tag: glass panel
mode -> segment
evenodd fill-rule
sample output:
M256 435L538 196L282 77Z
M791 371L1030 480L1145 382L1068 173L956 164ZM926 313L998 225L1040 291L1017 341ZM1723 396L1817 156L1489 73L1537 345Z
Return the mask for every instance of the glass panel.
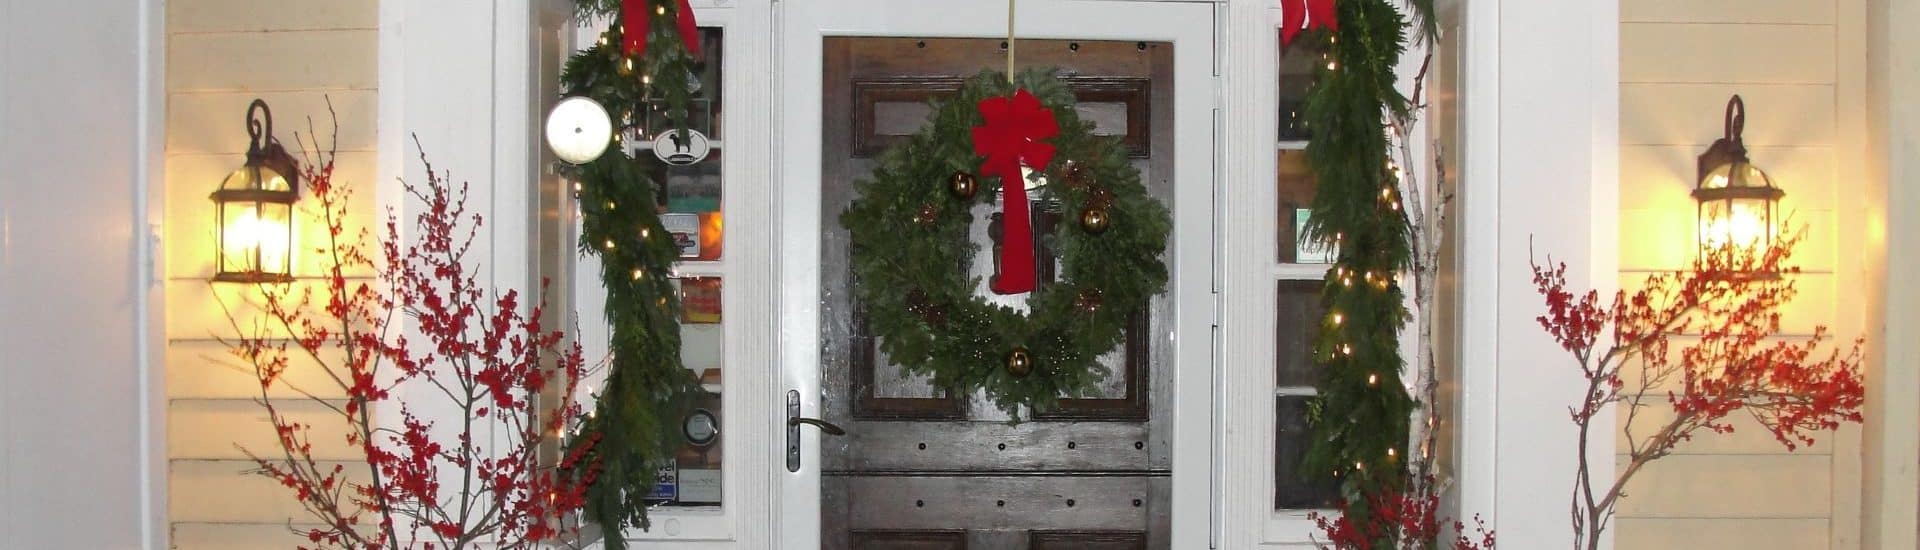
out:
M646 163L650 177L661 187L656 194L665 227L680 245L682 260L713 261L721 258L723 239L722 204L723 192L723 102L720 94L724 53L722 49L722 31L717 28L701 28L703 59L695 68L698 77L687 109L689 136L680 136L665 115L663 102L655 100L646 113L636 113L635 139L627 140L633 155Z
M1276 383L1278 387L1312 387L1318 382L1319 374L1312 355L1312 344L1324 315L1319 296L1324 282L1317 280L1279 281L1276 308Z
M685 443L675 455L673 468L661 471L661 480L652 497L656 500L672 506L708 506L721 504L722 425L723 413L721 405L722 377L725 347L721 299L722 281L718 276L675 279L682 300L681 351L683 365L697 374L706 393L695 398L691 411L681 421L681 432Z
M1276 410L1275 509L1321 509L1338 507L1338 489L1331 471L1325 475L1303 475L1300 466L1310 443L1309 405L1314 398L1309 396L1278 396L1276 400Z
M1281 149L1278 153L1278 168L1276 178L1279 201L1278 207L1279 261L1285 263L1319 264L1332 262L1331 248L1315 243L1300 240L1305 224L1311 215L1310 209L1316 190L1317 182L1307 162L1305 152L1297 149Z
M1311 41L1304 41L1280 49L1278 60L1278 115L1279 125L1278 140L1283 141L1302 141L1310 138L1302 110L1305 97L1317 68L1326 58L1326 52Z

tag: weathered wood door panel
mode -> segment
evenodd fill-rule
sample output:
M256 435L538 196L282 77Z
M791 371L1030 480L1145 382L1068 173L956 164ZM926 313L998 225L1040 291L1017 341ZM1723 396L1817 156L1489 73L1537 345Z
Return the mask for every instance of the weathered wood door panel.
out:
M990 39L828 38L824 41L822 205L822 379L824 419L848 428L846 437L822 438L822 548L835 549L1103 550L1168 547L1171 408L1171 312L1161 298L1134 316L1126 342L1101 359L1113 374L1094 397L1065 401L1059 410L1035 412L1029 421L1015 426L982 395L950 395L900 371L878 349L851 291L846 231L833 222L856 195L851 182L869 175L881 150L918 130L931 112L926 100L947 96L983 67L1004 67L1003 41ZM1124 144L1152 194L1172 204L1172 45L1153 42L1026 40L1017 44L1021 67L1058 67L1076 92L1082 117ZM964 266L983 279L992 270L992 245L986 227L997 209L977 208L971 238L982 252L977 266ZM1042 231L1059 217L1040 204L1035 219ZM1050 251L1040 250L1041 284L1051 279ZM990 297L1018 308L1021 297Z

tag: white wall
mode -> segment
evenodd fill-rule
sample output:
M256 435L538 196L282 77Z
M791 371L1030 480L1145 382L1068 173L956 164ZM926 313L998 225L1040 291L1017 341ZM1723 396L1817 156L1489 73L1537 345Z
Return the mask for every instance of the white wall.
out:
M147 262L150 182L153 176L159 106L151 87L157 85L157 2L51 2L8 0L0 3L0 240L0 388L0 530L10 548L137 548L164 545L160 503L165 494L150 454L159 448L151 413L158 382L148 375L156 347L148 337L156 292Z

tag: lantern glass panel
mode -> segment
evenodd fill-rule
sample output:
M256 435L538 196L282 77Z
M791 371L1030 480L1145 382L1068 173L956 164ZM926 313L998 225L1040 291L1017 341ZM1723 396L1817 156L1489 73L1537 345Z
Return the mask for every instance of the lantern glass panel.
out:
M221 206L221 272L278 275L289 275L293 235L291 229L292 205L268 202L230 202Z
M254 190L284 192L292 192L291 185L283 175L270 167L249 165L233 171L223 182L221 190Z
M1770 244L1774 214L1772 210L1774 202L1763 198L1730 198L1701 203L1700 222L1701 242L1705 247L1716 248L1731 246L1755 250L1762 249Z
M1753 164L1745 162L1734 162L1719 167L1711 171L1701 183L1701 188L1706 189L1741 188L1751 188L1772 187L1773 183L1766 173Z

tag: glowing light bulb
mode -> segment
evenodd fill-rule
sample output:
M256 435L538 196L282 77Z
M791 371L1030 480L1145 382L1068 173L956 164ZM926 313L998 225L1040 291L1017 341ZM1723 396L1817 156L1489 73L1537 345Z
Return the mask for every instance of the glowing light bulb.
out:
M285 265L292 247L289 225L284 217L291 214L283 208L263 216L259 207L250 205L241 208L224 227L223 244L225 249L223 256L230 261L237 261L245 271L263 271Z

